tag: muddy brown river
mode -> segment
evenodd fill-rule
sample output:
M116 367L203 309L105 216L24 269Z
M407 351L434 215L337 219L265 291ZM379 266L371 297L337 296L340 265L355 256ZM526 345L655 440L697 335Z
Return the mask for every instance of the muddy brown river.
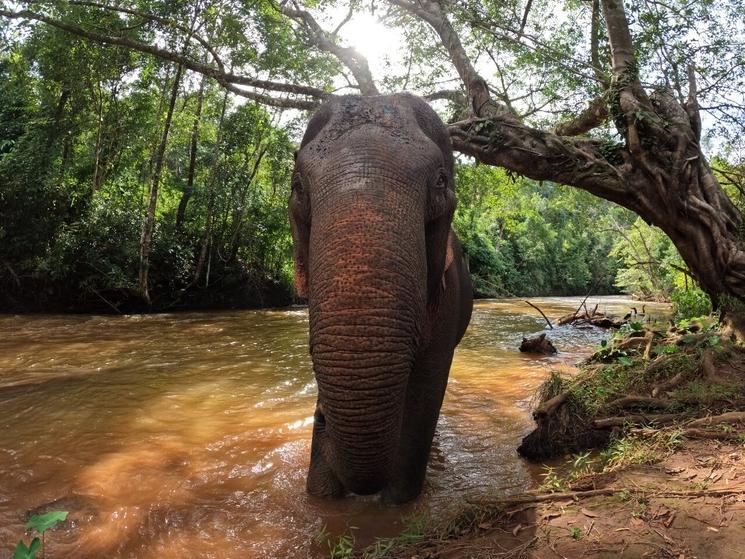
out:
M74 511L75 522L47 535L47 557L215 558L328 557L328 546L317 541L318 533L352 534L359 546L400 532L407 515L446 515L469 494L484 492L507 494L529 489L539 481L541 469L520 459L514 451L520 439L531 429L530 408L533 393L551 369L566 369L589 352L608 333L561 326L549 334L561 352L555 357L528 357L516 351L522 335L543 331L545 323L536 311L520 300L477 301L468 332L457 351L431 457L424 494L416 502L400 507L385 506L372 496L325 502L304 493L316 388L307 349L307 311L302 309L124 316L0 316L0 557L9 557L23 530L25 512L60 499L52 508ZM580 298L531 299L553 318L576 309ZM593 297L587 303L623 315L633 303L623 298ZM666 313L666 306L646 304L647 315Z

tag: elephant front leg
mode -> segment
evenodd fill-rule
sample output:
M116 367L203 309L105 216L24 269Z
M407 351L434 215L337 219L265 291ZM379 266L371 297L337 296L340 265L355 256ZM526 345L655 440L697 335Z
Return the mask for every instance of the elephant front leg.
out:
M322 412L317 408L314 418L314 423L312 439L310 464L306 484L306 491L313 496L339 498L344 496L346 492L344 487L329 465L325 452L325 447L327 443L327 435L325 431L325 420Z
M421 492L426 474L428 460L441 406L443 400L453 354L452 350L447 354L424 360L415 367L408 384L403 422L402 426L397 463L390 482L381 495L384 502L396 504L403 503L416 498Z

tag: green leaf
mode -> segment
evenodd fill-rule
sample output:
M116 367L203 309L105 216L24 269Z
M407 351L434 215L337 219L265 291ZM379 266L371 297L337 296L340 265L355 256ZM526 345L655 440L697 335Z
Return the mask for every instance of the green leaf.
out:
M65 520L68 515L68 511L52 511L44 514L32 516L26 525L26 529L33 529L42 534L48 529L53 527L58 523Z
M631 366L633 363L632 359L629 358L624 356L622 356L618 358L618 362L626 366Z
M721 341L720 337L716 335L715 335L708 337L708 342L710 346L714 347L720 345Z
M37 553L41 545L41 540L36 536L31 542L31 544L27 547L23 541L24 540L19 541L13 555L13 559L35 559Z

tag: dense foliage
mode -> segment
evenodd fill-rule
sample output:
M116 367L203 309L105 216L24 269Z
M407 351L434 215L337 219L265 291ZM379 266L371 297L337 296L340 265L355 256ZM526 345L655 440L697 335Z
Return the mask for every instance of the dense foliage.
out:
M564 295L617 292L614 282L619 264L618 258L608 257L616 237L611 225L614 219L621 222L629 221L629 213L580 191L549 183L539 183L509 176L503 170L484 166L463 165L458 168L458 189L459 205L455 219L455 228L464 244L477 296L537 295L551 294Z
M103 51L73 40L57 31L39 28L0 62L0 238L1 277L4 307L63 308L77 309L144 306L136 290L142 228L167 103L174 80L174 67L139 58L124 49L106 57ZM155 308L185 305L278 304L290 301L290 240L285 217L294 144L290 137L291 129L276 126L275 117L253 103L238 105L218 87L190 75L180 83L161 173L151 258L151 282ZM54 47L60 40L69 45L64 51Z
M183 55L188 64L149 55L141 49L86 39L48 25L19 26L13 18L0 21L0 217L0 306L6 309L133 309L282 304L292 300L290 240L286 212L292 155L307 114L282 112L284 97L261 98L266 89L309 98L336 87L352 91L344 65L358 82L363 73L320 39L342 44L344 32L322 35L304 16L270 2L225 2L141 2L137 3L37 2L34 7L47 16L103 34ZM459 205L454 225L463 240L478 295L487 296L629 292L638 297L677 300L679 305L707 306L669 237L622 209L578 190L547 182L530 181L497 168L460 161L458 165ZM494 97L531 123L553 125L574 113L588 95L596 95L607 76L608 44L601 36L588 48L586 40L595 12L582 3L568 1L502 5L463 3L452 5L451 22L462 34L466 50L486 53L496 64ZM703 97L713 102L730 94L743 69L733 63L727 34L713 27L710 43L692 52L689 41L673 39L711 26L740 4L730 0L718 11L708 2L695 9L630 3L640 62L650 75L660 77L660 52L675 60L675 75L664 75L681 93L685 60L700 60ZM426 23L394 3L378 15L387 26L399 28L405 49L403 63L389 64L381 85L388 90L413 89L425 94L439 83L451 83L454 72ZM255 78L219 83L192 70L189 65L209 63L264 78L308 85L315 90L278 90L276 80L241 98L225 91L238 84L258 88ZM326 27L336 26L342 18L341 3L323 2L307 5ZM737 104L718 103L719 130L724 138L740 125ZM445 118L458 118L463 92L457 87L439 98L448 102L437 106ZM349 13L375 13L375 6L352 2ZM546 23L543 13L553 6L562 15ZM610 127L597 130L613 146Z

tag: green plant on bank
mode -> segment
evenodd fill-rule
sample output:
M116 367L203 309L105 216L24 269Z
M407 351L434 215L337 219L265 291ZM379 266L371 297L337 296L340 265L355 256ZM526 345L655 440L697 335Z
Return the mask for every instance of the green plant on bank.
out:
M353 556L354 550L354 536L350 533L341 535L336 542L329 542L330 559L349 559Z
M430 519L424 515L413 515L402 519L406 528L397 536L390 538L379 538L363 552L364 559L379 559L388 556L395 548L416 542L424 538Z
M631 498L631 494L628 490L624 489L622 489L615 494L619 501L624 502L628 502Z
M614 338L622 338L633 332L640 332L644 330L644 325L642 321L634 320L630 320L621 325L621 326L614 336Z
M576 540L580 540L582 536L582 529L578 527L571 527L569 531L570 537Z
M698 288L691 288L689 289L676 289L671 295L671 300L673 304L673 315L675 319L687 319L704 315L709 315L712 311L712 305L711 300L708 295Z
M555 397L563 391L565 387L565 380L561 373L554 370L551 370L547 379L540 386L536 395L538 401L543 402Z
M631 354L626 350L615 347L613 343L610 343L606 340L601 340L600 346L592 357L594 360L606 363L611 363L615 361L622 364L622 365L629 366L633 363L629 356Z
M332 537L328 531L325 523L314 538L316 543L322 546L326 546L328 550L330 559L350 559L354 554L354 549L355 539L352 531L356 527L348 527L349 532L341 535L336 538Z
M44 514L32 516L25 526L27 530L35 530L41 537L34 537L28 546L25 543L22 538L18 543L13 555L13 559L36 559L38 553L40 550L42 559L45 554L45 532L66 519L68 515L68 511L52 511Z
M589 474L595 473L598 461L591 450L586 452L577 454L568 462L568 469L544 465L543 481L540 486L541 491L554 492L562 492L570 489L571 483Z
M542 474L543 478L543 481L539 487L541 491L550 492L563 492L569 490L569 480L564 476L560 475L555 467L544 465L543 468L546 471Z
M658 431L644 437L632 435L625 436L615 440L604 450L600 452L600 462L603 466L603 471L610 472L634 464L647 464L657 462L665 458L677 450L683 443L683 436L681 428L670 431Z
M598 452L589 451L575 455L562 466L544 466L543 481L538 489L547 492L565 492L571 489L572 483L587 475L612 472L631 465L655 463L667 457L683 445L683 433L680 428L669 431L659 431L644 437L633 435L622 436L613 440L607 448ZM616 496L622 501L627 501L631 498L628 491L621 490Z
M708 406L717 402L737 400L741 393L741 387L730 384L723 384L708 382L701 379L695 379L683 386L672 392L671 398L678 401L690 404L695 404L701 406Z

